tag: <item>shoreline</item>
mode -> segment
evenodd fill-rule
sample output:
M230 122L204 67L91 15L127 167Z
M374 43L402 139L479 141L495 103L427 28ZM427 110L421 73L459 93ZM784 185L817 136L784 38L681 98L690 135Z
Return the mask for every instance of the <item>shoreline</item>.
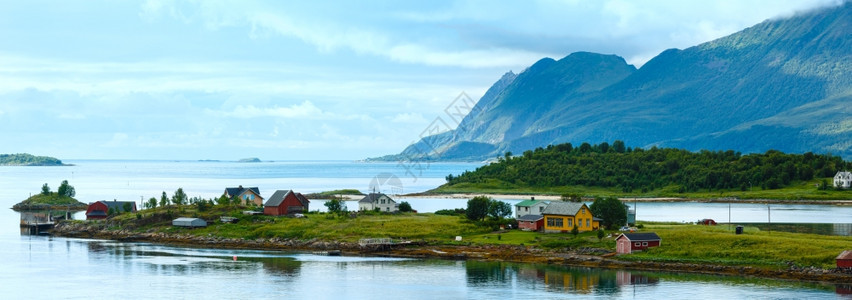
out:
M617 199L627 202L691 202L714 203L727 203L790 204L825 205L852 206L852 200L812 200L806 199L796 200L774 199L753 199L717 198L692 198L670 197L620 197ZM542 194L506 194L484 193L457 193L437 194L413 193L396 196L401 199L415 198L469 199L481 195L490 197L499 200L517 200L534 198L537 200L560 201L562 197L558 195Z
M127 242L145 242L186 247L197 247L227 249L243 249L285 251L320 251L339 250L348 256L367 256L430 259L500 261L522 263L543 264L614 269L692 273L731 276L754 277L839 284L852 282L852 273L840 273L837 269L803 268L790 267L782 270L755 267L672 262L642 261L628 261L611 258L607 256L589 255L574 251L559 252L545 250L528 246L502 245L433 245L424 240L381 251L372 251L352 242L326 241L317 239L303 240L276 238L259 238L252 240L211 236L203 237L186 234L148 233L136 233L125 230L109 230L109 224L93 224L61 222L50 231L52 235L60 237L113 240Z

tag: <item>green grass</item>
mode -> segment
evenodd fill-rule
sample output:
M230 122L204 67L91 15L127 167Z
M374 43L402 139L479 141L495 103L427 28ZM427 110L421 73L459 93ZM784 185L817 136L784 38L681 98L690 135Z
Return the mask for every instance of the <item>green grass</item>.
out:
M492 179L484 183L462 183L450 186L442 186L430 191L432 193L443 194L460 193L483 194L535 194L550 195L577 194L585 196L646 197L667 197L705 199L734 197L742 199L810 200L852 200L852 190L835 190L831 188L827 190L818 190L816 186L822 183L823 178L802 182L795 182L786 187L772 190L763 190L758 187L754 187L749 190L743 191L738 189L730 190L719 190L679 193L677 186L669 186L645 192L637 191L626 193L622 192L620 188L615 187L611 188L576 186L535 187L519 186ZM826 178L828 182L832 182L832 178Z
M812 266L824 268L833 268L835 264L834 258L841 252L852 248L852 237L830 236L795 233L761 231L755 227L746 227L743 235L737 235L726 226L676 225L646 224L643 232L656 232L662 239L662 246L638 253L619 257L628 260L645 260L671 262L702 263L767 267L777 269L787 268L787 261L801 267Z

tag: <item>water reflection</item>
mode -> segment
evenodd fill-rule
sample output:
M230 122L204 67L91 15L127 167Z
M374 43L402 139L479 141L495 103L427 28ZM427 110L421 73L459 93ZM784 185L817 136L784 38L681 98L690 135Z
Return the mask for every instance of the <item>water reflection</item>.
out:
M620 293L622 286L655 285L661 282L659 278L640 272L636 272L620 270L609 270L574 267L567 267L497 262L469 261L465 263L467 282L469 286L492 286L496 284L503 285L515 281L528 288L555 293L609 295Z

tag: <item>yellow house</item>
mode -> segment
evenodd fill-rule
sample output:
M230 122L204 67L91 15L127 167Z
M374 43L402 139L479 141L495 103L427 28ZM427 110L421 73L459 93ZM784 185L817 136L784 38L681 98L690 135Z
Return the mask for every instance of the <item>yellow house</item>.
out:
M576 226L580 232L596 230L600 227L600 223L601 219L593 217L591 211L584 203L564 202L553 201L543 210L542 214L544 217L544 232L570 232Z

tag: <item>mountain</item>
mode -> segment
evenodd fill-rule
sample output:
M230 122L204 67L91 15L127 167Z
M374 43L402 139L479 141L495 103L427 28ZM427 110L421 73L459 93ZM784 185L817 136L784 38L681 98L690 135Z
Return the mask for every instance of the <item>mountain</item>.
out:
M559 60L544 58L519 74L507 73L491 87L455 130L424 138L396 155L387 156L383 159L466 160L492 159L508 151L515 153L552 144L621 140L630 145L671 147L692 150L737 150L745 153L764 152L771 149L794 153L817 152L852 158L852 61L852 2L835 7L801 14L784 19L768 20L737 33L683 50L673 49L666 50L637 69L618 56L583 52L573 53Z

